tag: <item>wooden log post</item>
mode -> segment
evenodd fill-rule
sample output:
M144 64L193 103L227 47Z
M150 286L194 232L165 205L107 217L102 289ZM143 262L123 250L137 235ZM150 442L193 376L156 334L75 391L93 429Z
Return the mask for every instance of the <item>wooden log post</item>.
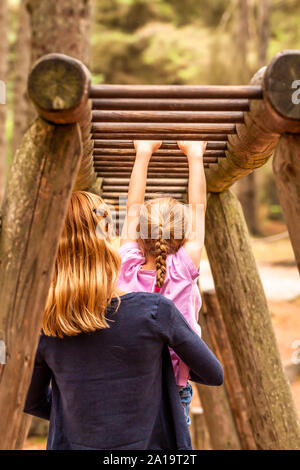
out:
M285 135L281 136L278 146L277 146L273 160L273 171L280 201L284 217L288 230L296 261L297 266L300 274L300 134L295 135ZM300 114L300 103L298 106Z
M55 124L66 124L78 122L81 130L83 149L83 153L82 160L74 190L85 190L100 194L100 179L98 179L93 166L93 142L90 135L91 119L91 101L88 99L90 86L90 73L83 63L78 60L63 54L48 54L39 59L34 65L28 80L28 93L36 108L39 115L46 120Z
M240 204L235 196L229 189L219 194L210 193L208 197L206 216L206 228L205 245L211 268L217 296L222 312L232 350L246 401L249 420L257 449L300 449L300 433L299 422L292 398L290 389L284 374L263 288L252 251L248 232Z
M231 186L237 179L241 178L266 163L271 156L279 140L280 134L285 133L300 133L300 127L299 104L293 103L292 97L296 90L293 86L296 78L300 76L300 50L288 50L277 54L268 66L260 69L254 76L250 84L260 86L263 90L263 100L250 100L250 110L244 116L244 123L236 123L236 135L228 135L228 143L227 158L219 161L217 165L211 165L206 172L207 190L211 192L220 192Z
M25 399L31 376L35 352L40 332L44 308L52 276L58 243L68 205L81 161L82 149L80 129L76 123L57 127L39 118L26 133L12 163L2 209L2 225L0 241L0 341L6 348L6 362L0 366L0 449L13 449L20 437L19 431Z
M201 291L201 295L203 304L199 318L205 341L207 337L211 344L212 348L219 358L223 366L225 379L224 384L226 392L226 398L228 402L227 408L231 410L233 420L235 424L233 438L236 432L239 439L240 445L243 450L255 450L256 446L249 421L246 402L228 337L220 306L214 289L210 290ZM211 423L211 434L217 434L221 432L221 428L218 420L211 415L211 410L215 409L209 405L211 400L209 393L204 386L199 386L199 392L206 410L205 416ZM224 441L232 445L232 439L229 433L229 438ZM225 432L223 437L222 432L220 439L225 439ZM231 414L228 419L230 423ZM220 417L221 423L223 418Z
M213 450L241 450L241 443L228 397L225 386L217 387L212 387L196 384L204 414L205 421L209 432L210 440ZM202 337L205 342L217 355L220 361L222 360L212 341L206 322L206 307L204 302L200 313L199 320L202 330Z

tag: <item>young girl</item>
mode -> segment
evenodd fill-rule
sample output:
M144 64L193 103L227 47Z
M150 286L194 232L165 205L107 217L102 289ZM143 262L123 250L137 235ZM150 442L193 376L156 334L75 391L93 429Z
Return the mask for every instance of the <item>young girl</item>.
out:
M187 155L189 167L189 178L188 191L189 205L188 209L178 201L170 197L154 199L144 204L148 164L151 158L152 153L160 147L161 142L151 141L135 141L136 157L129 185L126 216L121 236L121 247L119 251L122 259L122 265L118 280L118 287L125 290L134 291L159 292L165 297L172 300L190 326L201 336L201 330L198 324L198 313L201 307L201 299L197 283L201 254L204 242L204 231L206 200L206 185L203 162L203 156L206 146L206 142L178 142L179 148ZM192 397L192 388L188 381L189 377L189 369L171 349L171 355L176 381L187 421L190 425L189 408Z

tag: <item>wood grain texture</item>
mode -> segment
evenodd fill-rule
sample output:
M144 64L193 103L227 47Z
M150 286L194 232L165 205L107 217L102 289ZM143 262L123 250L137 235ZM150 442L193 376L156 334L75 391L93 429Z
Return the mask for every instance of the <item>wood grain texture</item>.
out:
M243 112L214 111L206 112L202 111L198 112L194 111L121 111L117 110L107 111L100 111L94 110L92 113L92 122L134 122L143 123L141 122L158 123L174 123L229 123L244 122Z
M219 123L208 123L210 124L202 123L149 123L134 123L104 122L102 123L93 123L91 127L92 133L102 132L113 133L127 132L128 133L156 133L160 134L169 133L176 133L181 134L185 133L208 134L220 133L233 134L236 128L235 124Z
M60 124L65 124L77 122L80 125L83 148L83 153L81 165L74 190L94 190L97 186L97 177L93 165L93 143L90 136L91 116L91 103L88 98L90 83L90 73L83 63L73 58L63 54L49 54L40 58L33 67L28 80L28 93L36 108L39 115L49 122Z
M216 292L239 375L245 398L251 426L257 449L300 449L300 434L299 423L289 386L284 374L265 295L252 250L247 228L239 201L229 189L219 194L210 193L207 204L205 245L214 281Z
M178 85L92 85L90 91L90 98L161 98L204 99L202 98L209 99L230 99L234 98L239 99L262 99L262 90L261 86L250 85L244 86L200 86Z
M292 84L295 79L294 72L300 68L300 51L294 52L284 51L276 55L268 67L261 68L253 77L251 84L262 87L264 99L251 101L249 113L245 113L244 124L236 124L236 134L228 137L228 145L227 158L219 162L219 166L210 168L206 174L207 188L209 192L220 192L228 188L237 180L248 174L266 163L273 153L278 142L281 133L300 133L299 104L293 104L291 98L294 91Z
M295 135L283 135L280 139L273 158L273 171L277 188L278 194L289 233L290 238L294 253L297 266L300 274L300 134Z
M249 420L246 403L243 391L228 337L220 306L218 302L215 290L206 290L200 292L203 300L203 306L200 317L200 323L203 330L210 339L214 352L216 352L223 366L225 379L224 385L226 390L229 404L235 424L235 428L238 435L242 450L255 450L256 446ZM214 420L215 429L219 423ZM202 393L206 396L206 391L204 389ZM200 386L201 390L206 388Z
M122 141L114 140L108 141L104 140L100 140L96 139L98 140L94 140L94 149L101 149L106 148L111 150L116 149L122 151L126 150L130 151L134 151L134 146L133 141ZM225 150L227 147L227 142L207 142L206 150ZM163 142L159 150L172 150L177 152L180 151L178 147L177 142Z
M0 444L2 449L13 449L16 442L26 394L30 381L34 358L42 321L43 312L51 280L59 238L63 225L67 208L80 164L82 149L80 130L77 124L56 127L39 118L26 133L11 165L11 169L2 209L2 228L0 240L0 297L1 301L0 324L0 337L7 345L7 362L0 370Z
M111 141L112 140L118 139L127 141L128 139L133 140L160 140L165 141L172 140L176 141L183 140L193 140L206 141L217 142L221 141L222 143L228 140L228 134L213 133L209 134L203 133L204 134L186 133L171 132L169 133L148 133L140 132L136 133L126 132L113 132L115 133L97 131L92 133L92 138L98 140L98 139Z
M210 440L213 450L239 450L242 448L234 417L231 408L226 389L224 385L217 387L196 384L196 385L204 412L205 421L209 432ZM222 363L222 359L214 347L205 319L205 315L202 308L199 318L202 330L202 339L217 356Z
M249 100L245 99L216 99L175 99L143 99L133 98L129 99L123 98L119 98L115 99L92 99L92 106L94 110L138 110L163 111L244 111L249 111Z

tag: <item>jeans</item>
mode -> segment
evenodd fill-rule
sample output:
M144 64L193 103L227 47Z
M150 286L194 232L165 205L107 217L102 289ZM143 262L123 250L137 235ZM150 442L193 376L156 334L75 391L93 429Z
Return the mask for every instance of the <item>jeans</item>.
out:
M192 387L188 381L186 386L178 386L178 389L181 401L188 426L192 423L191 422L189 415L189 411L191 400L192 402L193 391Z

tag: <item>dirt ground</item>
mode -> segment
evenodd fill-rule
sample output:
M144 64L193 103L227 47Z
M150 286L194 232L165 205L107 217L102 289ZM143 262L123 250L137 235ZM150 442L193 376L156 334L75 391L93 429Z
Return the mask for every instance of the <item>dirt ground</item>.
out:
M293 294L297 293L297 282L299 282L299 293L300 291L300 281L294 259L293 252L289 239L285 238L275 241L251 238L253 249L260 271L264 286L268 293L267 299L281 357L284 365L290 362L293 351L292 344L294 340L300 340L300 294L293 297ZM263 229L266 237L286 231L285 223L268 221L264 225ZM45 449L45 438L34 438L27 439L24 449L31 450ZM300 379L291 384L291 389L298 413L300 416ZM286 287L282 281L284 278L286 282L295 284L294 288L286 299ZM195 388L193 403L194 406L199 406L199 399ZM203 261L207 260L206 252L203 255ZM279 292L280 287L282 290L282 296ZM272 294L276 291L276 296Z

